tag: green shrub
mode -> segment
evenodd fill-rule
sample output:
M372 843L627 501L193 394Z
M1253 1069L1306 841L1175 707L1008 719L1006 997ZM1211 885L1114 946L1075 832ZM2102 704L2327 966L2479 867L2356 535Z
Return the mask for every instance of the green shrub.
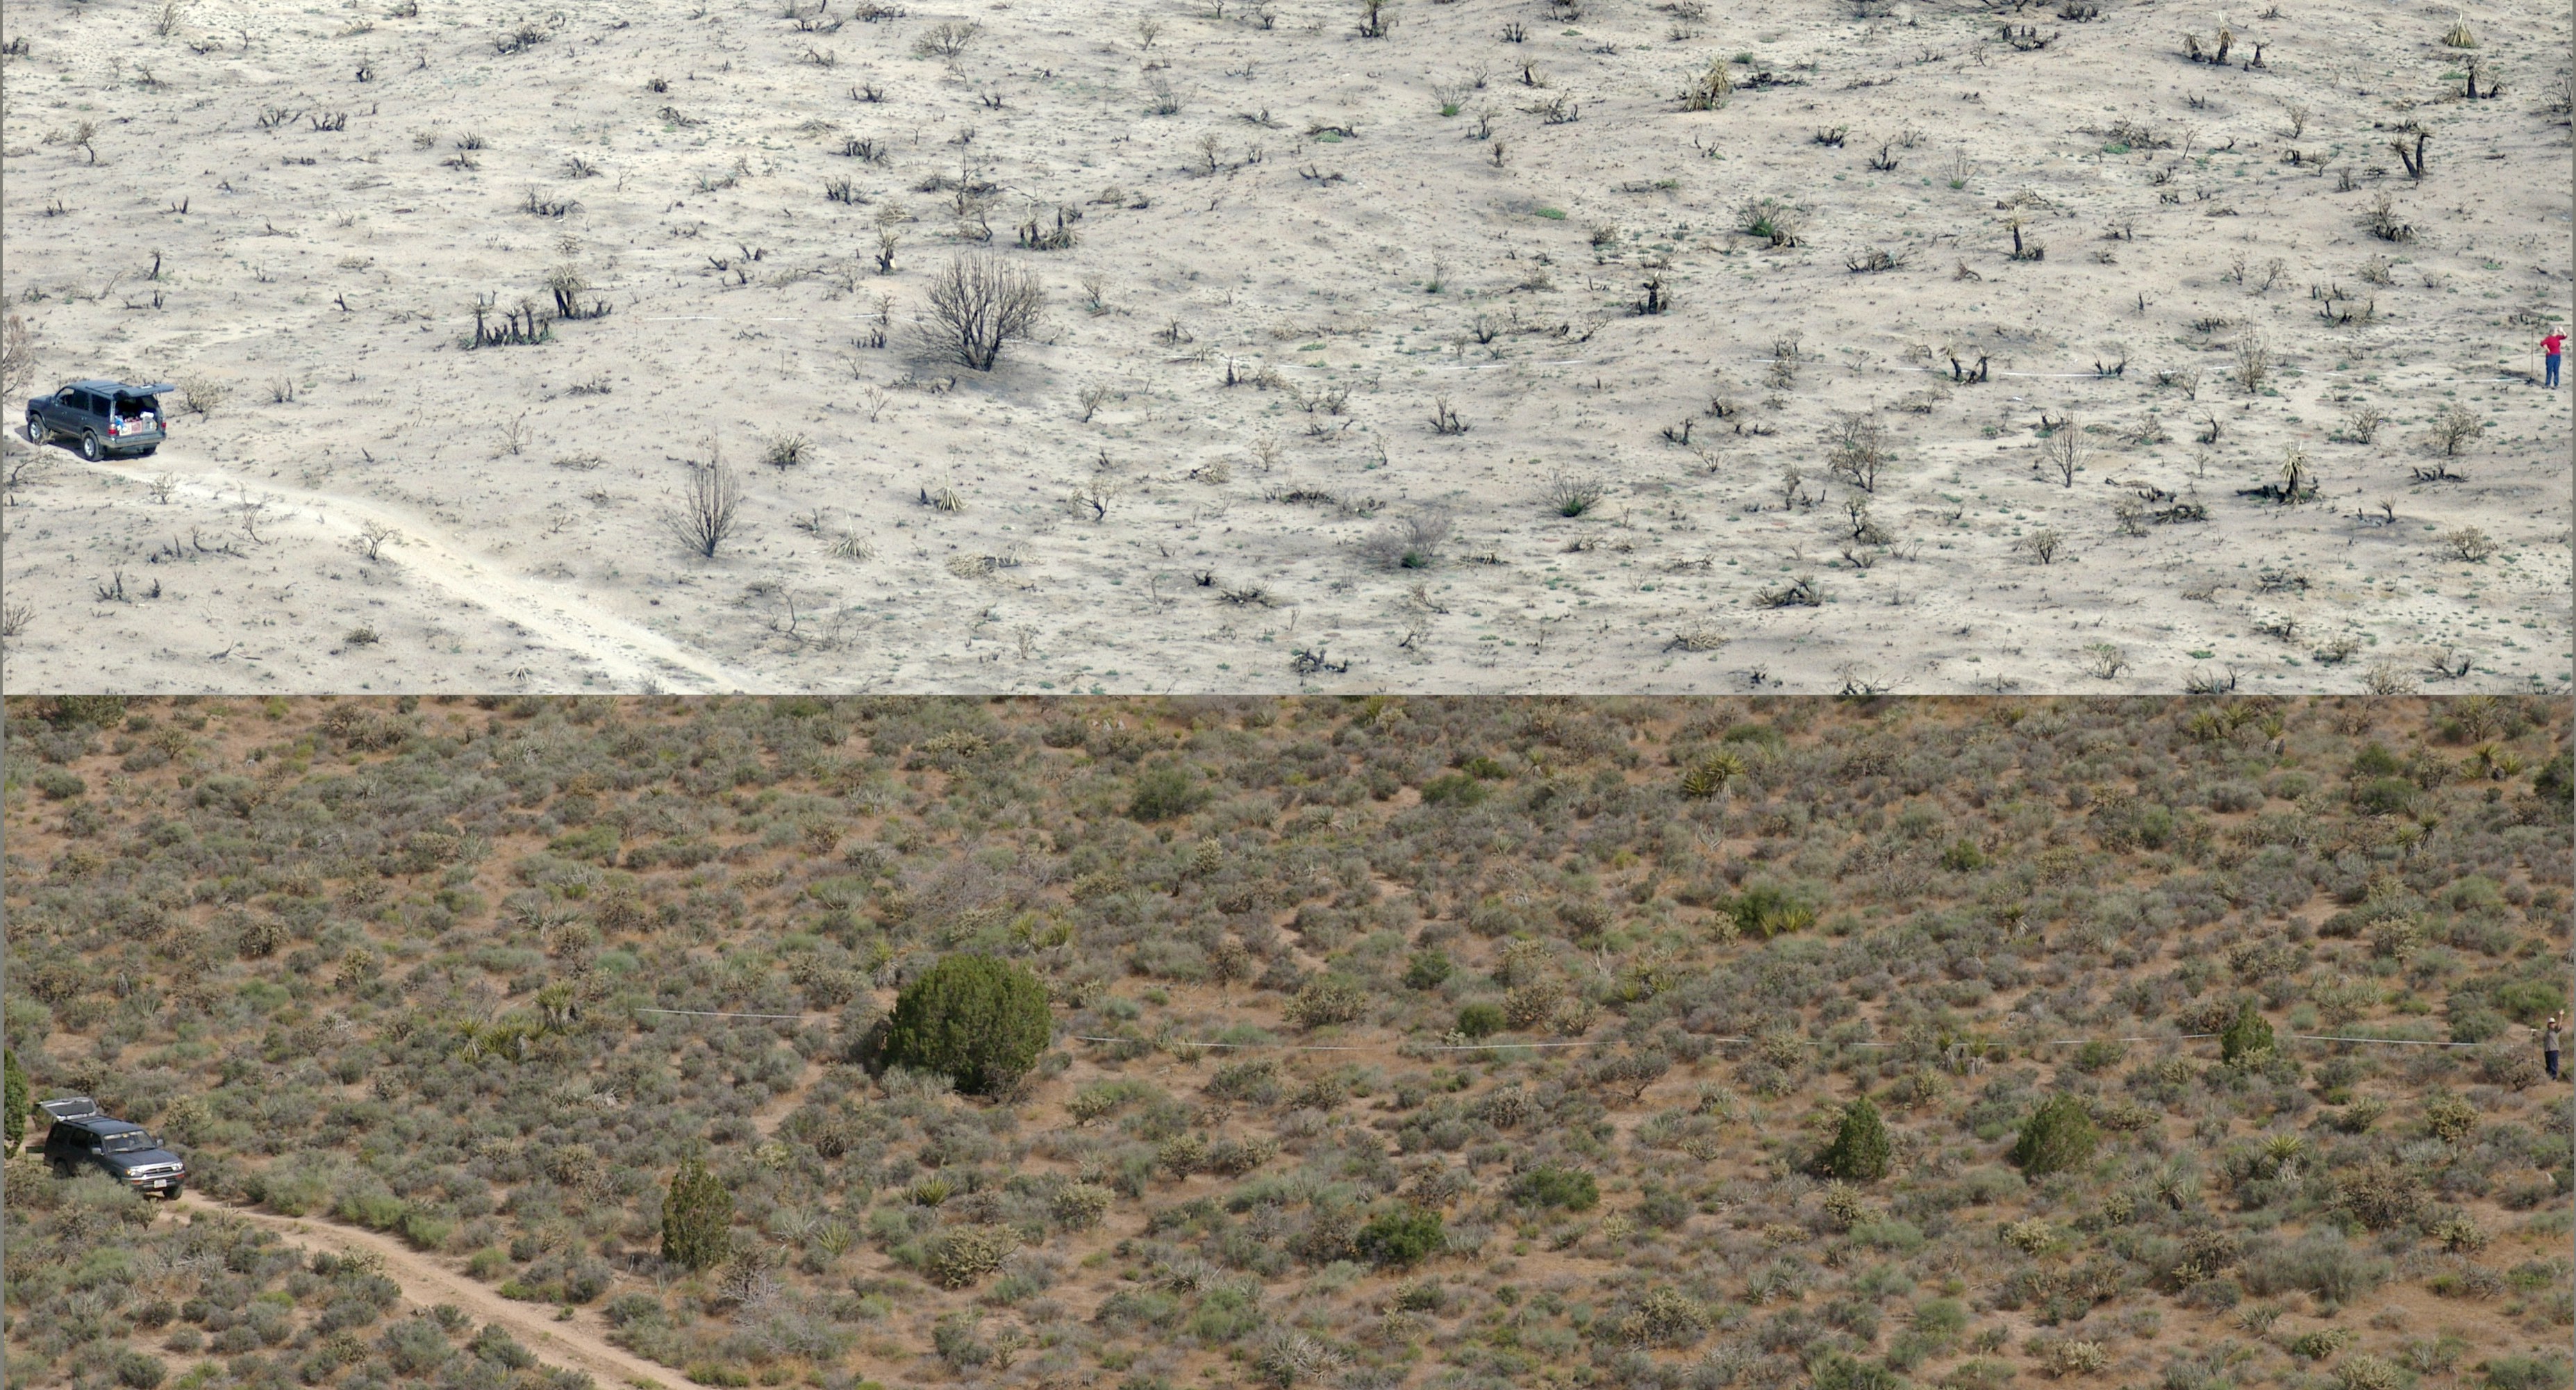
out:
M1454 772L1435 777L1423 785L1421 795L1425 805L1448 805L1460 808L1472 807L1484 801L1490 794L1490 790L1469 773Z
M1972 872L1984 868L1988 859L1977 844L1970 840L1963 838L1955 841L1943 851L1940 861L1944 868L1962 873Z
M1513 1199L1525 1206L1562 1209L1579 1212L1593 1208L1599 1201L1598 1182L1591 1173L1550 1163L1540 1165L1522 1173L1509 1189Z
M962 954L945 957L901 991L891 1016L883 1054L889 1063L947 1075L962 1093L987 1094L1011 1087L1035 1062L1050 1040L1052 1028L1044 985L1026 969L991 956Z
M2418 790L2411 782L2399 777L2379 777L2357 786L2351 795L2356 809L2372 815L2403 815L2413 804Z
M1208 799L1209 793L1196 783L1187 769L1178 765L1167 764L1145 769L1137 776L1128 812L1130 818L1142 822L1166 820L1189 814Z
M1885 1176L1891 1159L1891 1142L1876 1108L1865 1095L1853 1101L1846 1107L1835 1138L1816 1165L1827 1176L1860 1183L1876 1182Z
M1350 1021L1358 1017L1366 1006L1367 996L1353 981L1325 975L1309 982L1288 1002L1285 1011L1286 1021L1301 1029L1312 1029Z
M1447 981L1454 971L1454 964L1446 953L1435 947L1417 953L1410 959L1404 978L1405 986L1415 990L1432 990Z
M704 1270L720 1263L731 1255L730 1228L734 1204L730 1189L712 1174L701 1157L692 1155L683 1159L669 1186L663 1207L662 1258L694 1270Z
M159 1359L142 1352L129 1349L119 1353L114 1362L114 1373L118 1385L135 1390L152 1390L162 1384L166 1374L166 1366Z
M83 795L86 790L86 783L81 777L64 769L48 768L37 773L33 781L36 789L49 799L65 800Z
M994 1269L1012 1252L1018 1242L1006 1226L962 1225L945 1228L933 1239L928 1258L929 1273L944 1288L957 1289L972 1285Z
M2099 1140L2099 1131L2082 1101L2075 1096L2061 1093L2046 1100L2024 1121L2011 1154L2012 1162L2034 1177L2078 1167L2089 1161Z
M1812 1375L1814 1390L1901 1390L1905 1382L1885 1365L1862 1361L1846 1352L1829 1352L1815 1365Z
M1472 1040L1479 1040L1503 1031L1507 1022L1504 1010L1499 1004L1487 1001L1479 1001L1462 1005L1457 1014L1456 1027L1460 1034Z
M2274 1031L2251 1001L2246 1001L2234 1020L2222 1031L2220 1038L2223 1061L2231 1065L2250 1068L2259 1066L2271 1056L2276 1046Z
M2479 1367L2490 1390L2561 1390L2570 1383L2571 1367L2567 1360L2554 1357L2523 1357L2503 1356L2489 1359Z
M1811 928L1818 917L1815 908L1797 900L1784 890L1768 884L1755 884L1742 892L1728 907L1728 913L1737 930L1747 937L1766 940L1777 935Z
M1361 1255L1382 1266L1409 1267L1445 1247L1445 1234L1439 1213L1412 1207L1372 1217L1360 1230L1353 1243Z
M22 1146L26 1125L31 1109L31 1095L29 1082L13 1048L0 1052L0 1075L5 1075L5 1081L0 1081L0 1091L5 1091L5 1099L0 1099L0 1122L5 1124L4 1138L6 1155L15 1156Z

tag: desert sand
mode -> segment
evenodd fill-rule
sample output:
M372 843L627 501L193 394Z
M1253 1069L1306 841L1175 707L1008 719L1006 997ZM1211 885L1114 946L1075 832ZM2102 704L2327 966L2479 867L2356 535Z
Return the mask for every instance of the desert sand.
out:
M158 455L87 466L69 448L8 444L5 676L13 688L155 690L2294 690L2564 691L2570 662L2568 395L2538 389L2538 339L2570 318L2568 23L2562 7L2287 1L2269 12L2191 4L1399 3L1373 38L1357 0L922 4L884 10L630 1L567 6L8 3L4 156L7 307L32 331L32 391L91 375L192 384ZM986 373L916 343L933 277L964 253L1035 275L1048 313ZM721 462L743 499L713 557L691 553L664 522L700 470ZM470 347L477 318L554 305L549 278L578 310L535 344ZM1682 98L1715 65L1733 88L1709 111ZM2470 427L2447 454L2428 432L2453 408ZM1792 236L1745 231L1770 198Z

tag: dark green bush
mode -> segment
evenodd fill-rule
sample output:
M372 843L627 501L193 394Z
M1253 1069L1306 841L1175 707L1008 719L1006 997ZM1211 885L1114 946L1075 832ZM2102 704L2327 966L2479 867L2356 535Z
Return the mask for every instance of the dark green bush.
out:
M710 1268L731 1257L732 1191L710 1171L701 1157L693 1155L683 1159L667 1190L663 1207L662 1258L696 1271Z
M1466 1004L1459 1009L1456 1022L1457 1032L1472 1040L1479 1040L1503 1031L1507 1023L1505 1012L1500 1005L1492 1002L1479 1001Z
M135 1390L152 1390L162 1384L166 1375L166 1366L160 1359L139 1351L129 1349L119 1353L114 1362L114 1371L118 1385Z
M1461 808L1476 806L1490 795L1490 790L1472 775L1464 772L1452 772L1434 778L1423 785L1421 795L1425 805L1449 805Z
M1864 1095L1848 1104L1833 1142L1819 1159L1816 1167L1824 1174L1851 1182L1868 1183L1879 1181L1887 1174L1892 1152L1891 1142L1876 1106Z
M2251 1001L2247 1001L2220 1036L2222 1060L2230 1064L2257 1065L2273 1053L2276 1046L2274 1031Z
M2099 1138L2098 1130L2084 1103L2076 1096L2060 1093L2043 1102L2023 1123L2010 1157L2027 1174L2034 1177L2080 1167L2091 1159Z
M1410 958L1404 978L1405 987L1416 990L1430 990L1436 988L1450 978L1454 970L1453 962L1445 952L1436 947L1418 952Z
M987 1094L1008 1088L1029 1070L1050 1041L1052 1027L1045 986L1026 969L993 956L962 954L945 957L901 991L891 1015L883 1053L887 1063L948 1075L962 1093Z
M1437 1212L1410 1207L1376 1216L1363 1225L1353 1242L1361 1256L1383 1266L1408 1267L1445 1248L1445 1235L1442 1219Z
M1541 1208L1560 1208L1571 1211L1586 1211L1599 1203L1598 1181L1591 1173L1550 1163L1540 1165L1522 1173L1510 1188L1513 1199L1523 1205Z
M36 773L33 782L38 791L49 799L66 800L83 795L86 790L85 780L75 774L61 768L47 768Z
M1131 818L1143 822L1161 821L1189 814L1209 799L1209 793L1195 781L1188 769L1173 763L1144 769L1136 778L1128 813Z
M2383 777L2373 779L2356 787L2352 794L2355 807L2369 815L2398 815L2406 813L2413 804L2418 791L2414 784L2400 777Z
M1777 935L1812 928L1818 916L1815 908L1798 900L1786 891L1773 885L1756 884L1745 889L1728 907L1729 916L1740 933L1755 940L1766 940Z

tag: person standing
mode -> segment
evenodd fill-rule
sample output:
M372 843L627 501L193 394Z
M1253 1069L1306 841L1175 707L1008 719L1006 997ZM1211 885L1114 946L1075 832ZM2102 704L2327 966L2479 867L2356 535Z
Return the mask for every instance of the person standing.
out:
M2566 334L2555 329L2541 341L2545 356L2545 387L2552 389L2558 388L2560 379L2561 353Z
M2543 1037L2544 1061L2548 1076L2554 1082L2560 1079L2561 1023L2559 1016L2554 1014L2548 1019Z

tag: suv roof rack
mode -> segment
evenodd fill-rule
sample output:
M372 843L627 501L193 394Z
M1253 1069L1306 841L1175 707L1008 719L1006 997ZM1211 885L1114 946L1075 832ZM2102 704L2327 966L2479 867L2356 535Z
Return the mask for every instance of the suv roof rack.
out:
M41 1102L39 1108L56 1121L76 1121L100 1116L104 1113L92 1098L85 1096L76 1096Z

